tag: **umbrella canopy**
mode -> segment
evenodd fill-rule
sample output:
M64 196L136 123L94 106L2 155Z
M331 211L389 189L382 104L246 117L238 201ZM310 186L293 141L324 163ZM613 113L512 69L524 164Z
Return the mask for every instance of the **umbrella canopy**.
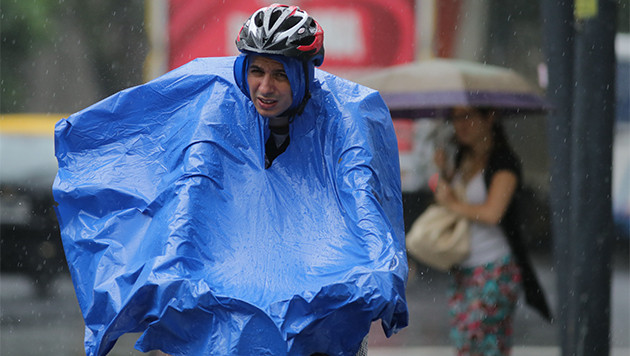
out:
M532 85L520 75L511 69L462 60L446 59L435 59L390 67L356 79L358 83L378 90L391 111L392 116L413 118L437 116L445 109L455 106L491 107L514 113L519 112L544 111L550 108L538 88Z

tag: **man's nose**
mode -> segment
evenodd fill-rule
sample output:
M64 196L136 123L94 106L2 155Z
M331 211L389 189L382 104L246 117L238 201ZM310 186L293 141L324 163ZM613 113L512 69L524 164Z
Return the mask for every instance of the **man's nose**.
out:
M273 79L271 75L267 74L266 74L261 78L260 89L263 92L271 92L274 90L275 84L273 83Z

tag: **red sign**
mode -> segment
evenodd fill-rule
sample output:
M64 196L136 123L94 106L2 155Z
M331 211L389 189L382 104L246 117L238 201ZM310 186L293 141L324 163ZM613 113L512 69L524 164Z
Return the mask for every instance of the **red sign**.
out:
M394 127L398 143L398 148L400 153L412 153L414 147L415 135L415 121L412 119L397 119L393 121Z
M382 67L409 62L414 59L415 17L414 8L414 0L347 0L343 2L335 0L304 0L289 2L306 11L318 21L324 30L325 59L322 68L326 70L337 70ZM232 55L238 54L234 42L243 22L258 8L271 4L274 1L238 0L170 0L169 11L169 70L178 67L197 57L210 57Z

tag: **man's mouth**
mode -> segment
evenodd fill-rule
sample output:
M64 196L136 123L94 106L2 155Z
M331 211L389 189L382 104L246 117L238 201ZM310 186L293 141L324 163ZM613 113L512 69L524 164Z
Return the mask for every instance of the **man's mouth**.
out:
M277 103L277 100L272 99L268 99L262 98L259 97L258 99L261 104L266 107L271 106L272 106Z

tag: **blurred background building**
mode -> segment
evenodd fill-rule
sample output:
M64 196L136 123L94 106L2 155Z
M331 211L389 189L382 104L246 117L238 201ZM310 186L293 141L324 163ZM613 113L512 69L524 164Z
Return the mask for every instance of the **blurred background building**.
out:
M3 226L0 242L3 271L27 269L43 295L50 279L40 271L65 271L56 259L45 265L45 256L53 257L51 247L60 248L49 189L53 179L55 161L52 143L52 124L65 113L76 112L120 90L146 82L197 57L235 55L234 39L245 18L255 10L276 1L252 0L113 0L104 2L95 0L1 0L0 8L0 185L0 222ZM387 67L436 57L457 58L512 68L544 90L547 84L541 2L525 0L360 0L304 0L283 2L300 6L318 19L325 31L326 58L322 69L350 79ZM630 0L616 0L618 33L615 46L617 55L616 110L613 174L613 205L617 240L627 248L630 222ZM533 208L531 220L535 233L530 244L544 251L549 250L549 210L546 202L549 192L549 166L546 117L539 115L510 119L506 126L511 141L522 158ZM428 197L426 182L432 170L432 142L436 121L419 118L396 118L395 125L398 136L406 206L406 222L411 222ZM43 134L32 122L33 115L9 117L9 115L43 113L46 130ZM46 169L46 177L34 177L32 167L23 161L31 161ZM20 202L30 200L37 209L24 209ZM9 120L25 123L13 130ZM39 257L33 262L26 255ZM19 221L35 221L25 225Z
M235 55L234 38L244 20L255 9L273 2L258 0L218 1L196 0L109 1L105 4L92 0L63 0L56 2L40 0L2 0L2 82L0 108L1 113L29 112L48 113L69 113L77 111L124 88L145 82L197 57ZM462 0L349 0L342 3L330 0L286 1L301 6L313 14L325 29L326 58L322 69L352 80L380 68L436 57L457 58L510 67L544 89L546 85L546 71L540 5L538 1ZM538 191L546 192L548 176L544 117L531 117L526 120L510 122L514 145L524 159L526 181ZM416 120L418 137L401 137L402 165L409 173L403 184L406 191L413 191L425 186L427 162L421 162L428 154L420 152L427 125ZM618 0L619 59L618 94L620 100L618 122L628 122L628 64L629 0Z
M115 0L102 3L95 0L62 0L55 2L40 0L2 0L2 8L0 113L4 114L17 113L72 113L122 89L143 83L198 57L236 55L235 36L246 17L256 9L273 2L258 0L211 1L205 0ZM350 79L387 67L437 57L463 59L512 68L544 90L547 83L540 3L535 1L462 0L349 0L342 3L330 0L286 1L301 6L317 17L325 30L326 57L322 69ZM630 134L630 83L630 0L617 0L618 15L617 58L617 111L615 133L613 179L613 203L618 239L627 240L630 227L630 160L628 145ZM532 245L546 247L550 239L547 200L549 185L549 160L546 141L546 121L543 115L531 115L524 119L513 119L506 122L506 128L514 146L523 160L525 179L534 213L530 221L535 230ZM417 118L396 118L404 191L407 195L406 219L410 221L420 212L428 193L426 182L433 172L432 155L436 121ZM20 168L3 159L0 163L4 172ZM51 152L45 153L52 162Z

